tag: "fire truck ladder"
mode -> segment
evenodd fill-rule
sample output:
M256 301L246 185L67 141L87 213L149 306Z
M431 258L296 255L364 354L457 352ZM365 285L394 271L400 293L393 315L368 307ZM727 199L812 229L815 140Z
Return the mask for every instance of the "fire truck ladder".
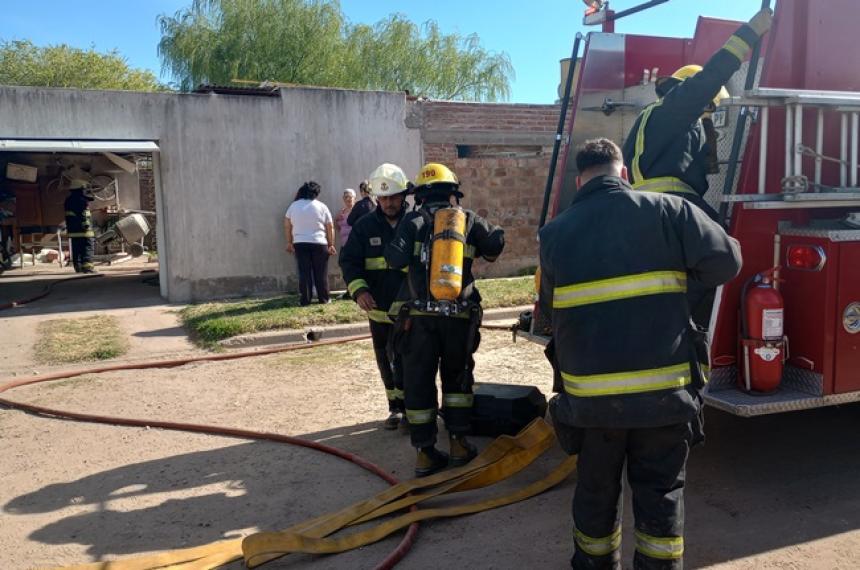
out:
M795 90L761 88L747 92L743 98L735 100L729 104L758 108L761 125L759 143L759 173L757 194L733 194L722 197L725 203L743 203L745 209L775 209L852 207L860 205L860 188L858 184L858 171L860 160L860 93L853 92ZM784 147L785 157L784 177L780 181L780 193L767 193L769 183L767 176L768 126L770 110L775 107L784 107L786 122ZM825 111L836 112L840 117L840 157L833 157L823 154ZM840 168L840 185L836 187L822 184L822 169L824 161L838 163ZM804 110L816 110L815 146L804 144ZM814 172L804 171L804 157L814 158Z

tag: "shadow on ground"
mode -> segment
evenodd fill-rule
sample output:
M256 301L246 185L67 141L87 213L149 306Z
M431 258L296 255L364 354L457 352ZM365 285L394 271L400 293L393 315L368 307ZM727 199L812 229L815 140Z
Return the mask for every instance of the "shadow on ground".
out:
M2 507L7 516L65 511L63 517L36 530L29 538L50 545L83 544L94 559L198 545L260 529L279 529L360 500L386 487L383 482L357 466L311 450L266 442L252 442L128 465L14 498ZM745 420L712 410L708 415L708 443L693 452L688 471L687 520L687 566L698 568L860 529L860 404ZM438 564L480 568L565 568L570 552L569 502L574 484L569 482L531 501L474 516L424 524L414 549L402 564L402 568L423 568ZM303 436L358 453L408 479L414 457L405 437L377 429L377 424L361 424ZM342 555L322 557L294 556L272 563L266 568L362 568L374 566L400 541L402 531L380 543ZM514 483L536 480L562 459L555 449ZM629 492L625 521L625 561L631 559ZM483 496L495 495L513 487L508 482ZM182 490L194 490L194 496L170 496ZM67 515L69 509L86 507L86 513Z

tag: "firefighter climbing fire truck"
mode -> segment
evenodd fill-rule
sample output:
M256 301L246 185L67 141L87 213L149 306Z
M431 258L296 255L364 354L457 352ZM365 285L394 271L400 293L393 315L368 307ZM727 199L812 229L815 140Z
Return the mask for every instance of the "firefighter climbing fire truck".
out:
M772 30L727 87L732 96L713 116L719 132L718 155L721 172L710 177L706 200L720 213L730 234L741 242L744 264L740 276L717 291L709 332L711 364L710 380L704 396L709 405L743 417L860 401L860 73L860 57L855 49L845 49L845 39L854 37L860 16L860 4L854 0L777 0ZM577 39L562 115L569 100L572 110L569 121L561 120L541 221L566 208L575 192L576 167L568 152L587 139L604 136L621 144L643 107L655 100L654 80L688 64L704 64L741 23L700 16L692 39L613 34L615 19L667 2L653 0L628 11L613 13L606 2L587 1L586 24L603 24L603 31L587 34L581 56ZM525 337L545 343L548 329L546 317L535 313Z

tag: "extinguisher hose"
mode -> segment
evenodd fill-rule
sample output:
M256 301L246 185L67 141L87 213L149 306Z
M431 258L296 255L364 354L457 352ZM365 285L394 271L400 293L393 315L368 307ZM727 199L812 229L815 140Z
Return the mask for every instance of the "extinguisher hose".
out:
M743 339L749 338L749 331L746 310L746 304L749 287L760 278L760 274L756 273L745 282L741 294L740 312L741 314L741 333Z

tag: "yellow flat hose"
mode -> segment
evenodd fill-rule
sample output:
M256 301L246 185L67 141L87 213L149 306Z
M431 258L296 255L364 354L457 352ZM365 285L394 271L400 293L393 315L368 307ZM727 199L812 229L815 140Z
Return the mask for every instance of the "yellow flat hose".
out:
M403 482L386 489L372 497L335 512L300 523L280 532L260 532L244 538L216 542L211 544L134 558L64 567L64 570L210 570L242 558L249 567L255 567L290 553L328 554L342 552L373 543L415 522L432 518L461 516L499 507L529 498L550 488L562 481L576 469L576 457L569 458L544 478L514 492L490 499L469 504L440 508L422 509L404 514L365 530L340 538L324 538L329 535L349 526L366 522L441 495L485 487L516 474L540 456L555 441L552 429L543 419L537 419L515 436L502 436L493 441L480 455L467 465L427 477ZM423 489L427 491L418 495L414 492Z

